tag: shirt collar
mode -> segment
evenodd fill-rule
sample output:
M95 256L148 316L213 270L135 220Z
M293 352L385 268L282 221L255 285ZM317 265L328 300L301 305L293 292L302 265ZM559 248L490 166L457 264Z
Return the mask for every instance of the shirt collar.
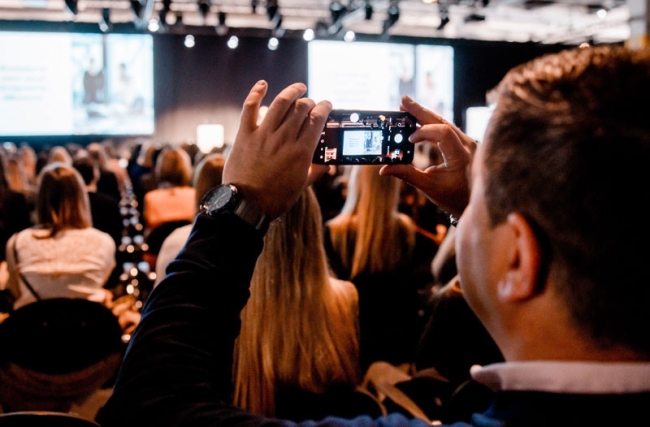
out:
M650 363L634 363L561 362L553 361L531 361L529 362L510 362L493 364L482 367L477 365L472 367L470 371L473 379L487 386L495 391L536 391L562 393L613 394L643 392L650 392Z

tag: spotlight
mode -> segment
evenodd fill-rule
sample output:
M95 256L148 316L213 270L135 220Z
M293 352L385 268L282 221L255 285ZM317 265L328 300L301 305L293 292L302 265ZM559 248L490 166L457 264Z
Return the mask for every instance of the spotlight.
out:
M150 19L148 23L148 27L147 27L150 32L155 33L159 31L161 27L160 21L155 19Z
M278 46L279 46L279 42L278 38L274 37L271 37L268 42L268 46L267 44L268 49L273 51L277 50Z
M367 1L365 5L365 17L364 15L365 20L371 20L374 12L374 9L370 1Z
M193 35L189 34L187 34L184 40L184 44L187 48L191 48L195 46L195 39Z
M399 6L397 5L397 1L391 1L387 11L387 17L383 23L383 27L382 36L387 36L389 29L399 20L400 14Z
M76 15L78 12L78 1L76 0L65 0L65 4L68 10L74 15Z
M162 8L159 12L159 18L161 25L167 24L167 17L169 14L171 7L172 0L163 0L162 3L163 7Z
M448 10L445 8L440 8L439 12L440 18L440 23L436 29L439 31L443 30L448 23L450 22Z
M275 18L278 12L278 5L277 1L273 1L269 0L267 2L267 7L266 7L268 19L271 21Z
M140 0L130 0L130 6L132 11L135 16L136 19L140 19L143 7L143 5Z
M256 14L257 8L259 5L259 0L251 0L251 4L252 14Z
M238 37L234 35L232 35L227 42L227 46L231 49L234 49L238 47L239 41Z
M387 19L389 27L393 26L399 19L400 15L400 10L397 1L391 1L387 11Z
M356 39L356 35L354 31L349 30L349 31L346 32L344 37L344 41L348 42L352 42Z
M102 32L107 32L111 30L113 26L110 20L110 9L108 8L103 8L101 12L101 19L99 23L99 27Z
M282 26L282 17L279 13L276 17L275 22L275 26L273 32L273 36L279 38L280 38L285 34L285 30Z
M199 0L198 7L199 12L205 22L209 13L210 12L211 2L210 0Z
M339 1L331 1L329 8L330 8L331 18L332 25L338 24L345 14L346 10L343 4Z
M309 28L305 30L303 34L303 39L306 41L310 41L314 40L315 36L315 33L313 29Z
M218 35L223 36L227 34L228 30L228 28L226 24L226 13L221 11L218 14L218 24L216 27L216 31Z

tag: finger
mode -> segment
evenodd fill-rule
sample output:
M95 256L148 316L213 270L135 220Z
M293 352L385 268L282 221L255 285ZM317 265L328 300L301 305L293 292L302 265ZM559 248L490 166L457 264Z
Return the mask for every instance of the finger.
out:
M251 132L256 129L258 117L259 108L262 100L266 94L268 86L266 82L260 79L252 88L245 100L240 120L240 129Z
M287 114L281 126L286 132L287 140L292 141L299 139L299 136L304 125L309 122L309 113L315 105L315 102L309 98L301 98L296 100L291 110Z
M283 122L285 117L294 104L296 100L302 97L306 92L306 86L302 83L294 83L282 90L274 99L270 105L267 113L264 119L263 124L267 131L275 131Z
M393 176L398 178L404 181L413 186L418 187L419 182L420 183L424 184L427 178L425 173L416 168L412 165L385 165L380 169L379 174L383 176Z
M401 108L415 116L419 123L423 125L426 124L446 124L456 129L456 126L440 115L424 107L408 96L403 96L402 101Z
M298 137L301 140L313 141L312 151L315 150L319 138L324 128L329 115L332 109L332 105L328 100L323 100L316 104L310 111L300 130L300 133Z

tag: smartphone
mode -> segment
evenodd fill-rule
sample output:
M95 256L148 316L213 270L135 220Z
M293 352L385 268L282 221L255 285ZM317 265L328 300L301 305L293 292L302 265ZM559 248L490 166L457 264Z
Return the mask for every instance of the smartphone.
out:
M372 111L342 110L338 109L331 111L314 154L312 162L319 164L346 165L355 165L408 164L413 161L414 151L414 145L409 141L409 137L416 129L416 118L409 113L400 111Z

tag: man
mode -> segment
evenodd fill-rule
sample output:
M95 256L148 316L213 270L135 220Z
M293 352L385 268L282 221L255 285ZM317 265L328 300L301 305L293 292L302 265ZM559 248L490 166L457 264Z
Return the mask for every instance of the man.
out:
M463 213L457 232L457 259L461 285L470 305L497 343L507 362L472 370L473 377L497 391L494 403L485 413L473 415L471 423L478 426L627 425L646 418L650 400L650 269L646 268L650 252L650 225L643 210L650 202L647 166L650 156L650 124L646 100L650 99L650 52L600 47L569 51L536 60L510 71L496 89L496 106L483 143L476 147L465 134L405 96L401 108L414 114L422 126L413 136L414 142L435 141L444 161L422 172L411 166L386 166L381 173L398 176L421 189L437 204L457 217ZM238 315L248 296L248 282L261 247L265 221L258 213L274 219L287 209L306 183L310 159L331 104L300 98L307 89L299 83L286 88L274 101L259 128L254 123L267 84L260 82L253 88L244 105L240 130L224 171L224 180L240 188L246 203L224 208L223 199L210 205L211 214L200 213L186 247L170 265L168 276L149 297L137 332L133 336L111 398L98 418L103 426L250 426L291 423L253 416L228 405L233 343L239 328ZM351 420L327 418L319 425L355 426L425 426L425 422L394 414L376 421L364 416ZM464 175L471 160L471 195Z

